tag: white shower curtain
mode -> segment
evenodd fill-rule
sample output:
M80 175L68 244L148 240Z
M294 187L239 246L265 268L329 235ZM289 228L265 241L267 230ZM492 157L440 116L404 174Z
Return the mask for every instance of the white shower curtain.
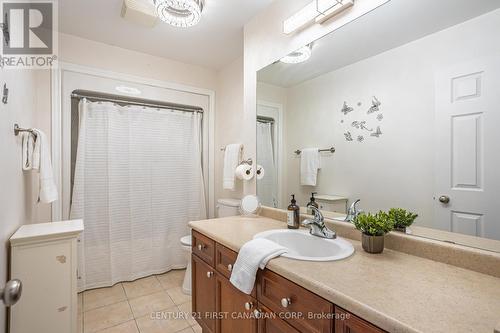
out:
M206 218L206 213L201 152L201 114L132 106L123 107L110 103L98 103L82 100L79 106L80 121L77 156L71 211L71 218L80 218L84 220L85 229L79 243L79 290L110 286L121 281L128 281L177 268L185 268L186 258L178 240L189 233L187 222Z
M277 180L274 156L272 133L272 124L270 123L257 122L257 156L258 164L262 165L265 171L265 174L263 179L257 181L257 192L259 199L263 205L277 208L278 204L277 199Z

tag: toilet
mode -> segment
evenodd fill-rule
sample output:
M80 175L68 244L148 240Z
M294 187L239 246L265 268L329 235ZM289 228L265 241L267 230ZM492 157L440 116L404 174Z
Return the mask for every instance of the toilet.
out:
M241 200L237 199L219 199L217 203L216 210L216 217L218 218L241 215L239 211ZM191 254L192 240L191 235L187 235L180 239L181 245L184 251L186 251L188 259L186 273L183 282L182 290L186 295L191 295Z

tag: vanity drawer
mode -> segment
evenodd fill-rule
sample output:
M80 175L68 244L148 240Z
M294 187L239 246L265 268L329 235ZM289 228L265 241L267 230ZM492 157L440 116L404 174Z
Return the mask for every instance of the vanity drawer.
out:
M335 322L335 333L361 332L366 333L383 333L386 332L360 318L336 306L335 311L336 316L338 317Z
M324 299L296 284L268 270L264 270L260 276L257 291L257 299L301 332L306 333L330 333L333 329L333 319L330 317L334 310L332 304ZM314 317L310 318L310 313L314 313Z
M228 279L230 279L232 269L236 261L238 253L217 243L216 242L215 253L215 267L217 271ZM256 297L256 287L254 287L251 294L254 297Z
M237 258L237 253L217 243L215 251L215 268L224 276L229 279L231 275L232 268Z
M211 266L214 267L215 247L215 242L211 239L194 230L192 232L192 253L195 254Z

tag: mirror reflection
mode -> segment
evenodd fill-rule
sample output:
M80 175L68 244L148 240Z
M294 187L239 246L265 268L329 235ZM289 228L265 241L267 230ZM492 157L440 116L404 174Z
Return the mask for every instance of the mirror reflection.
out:
M258 162L266 173L257 182L257 191L263 205L286 209L293 193L304 212L308 203L316 203L326 217L345 221L354 202L361 200L355 207L369 213L399 207L418 215L413 225L406 229L406 233L432 237L446 237L434 230L455 232L457 243L465 239L471 244L477 236L500 241L500 206L497 201L500 193L500 161L498 147L500 132L496 128L500 122L500 93L500 44L497 37L500 32L500 3L491 1L471 2L441 2L437 10L432 12L394 1L306 46L311 52L310 57L304 57L300 51L287 56L286 62L278 61L258 72L257 139ZM302 57L300 62L289 61L290 56ZM499 249L497 241L491 247Z

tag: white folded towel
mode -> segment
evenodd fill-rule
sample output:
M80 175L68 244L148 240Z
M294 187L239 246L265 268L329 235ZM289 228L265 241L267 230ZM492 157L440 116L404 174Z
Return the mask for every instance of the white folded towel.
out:
M239 164L241 159L241 152L242 144L228 144L225 149L224 161L223 172L223 189L234 190L235 188L235 171Z
M240 250L236 261L233 267L230 279L230 282L238 289L247 294L251 294L255 281L257 272L259 268L264 269L269 260L289 251L286 248L276 243L266 239L258 238L245 243Z
M58 193L54 178L49 149L49 144L45 133L37 129L33 129L36 137L33 153L33 169L39 169L39 201L45 203L50 203L58 199Z
M31 133L27 132L23 132L22 135L22 168L24 171L28 171L33 169L33 158L34 146L35 136Z
M316 186L318 170L320 169L320 156L318 148L309 148L301 150L300 177L301 186L302 185Z

